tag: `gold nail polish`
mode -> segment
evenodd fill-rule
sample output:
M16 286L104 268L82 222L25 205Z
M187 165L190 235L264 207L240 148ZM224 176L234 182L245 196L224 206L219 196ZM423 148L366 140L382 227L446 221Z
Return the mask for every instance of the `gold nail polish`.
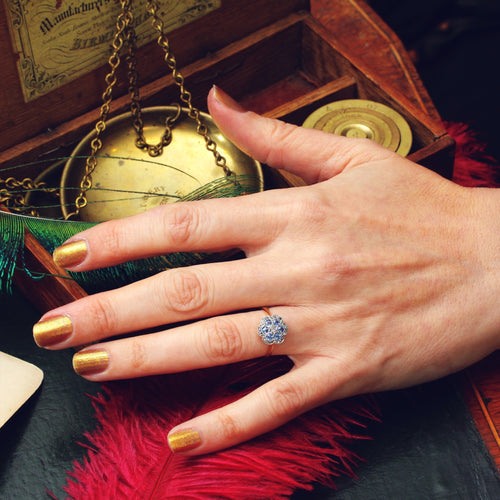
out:
M83 240L80 240L72 242L63 244L63 245L55 249L53 253L53 259L55 263L64 268L71 267L81 263L84 259L87 253L87 243Z
M41 321L37 323L33 326L33 336L35 341L38 346L43 347L54 345L64 340L70 336L73 330L72 322L67 316L58 316L56 317Z
M172 452L182 452L190 450L198 447L201 442L200 436L198 432L194 430L185 430L181 431L175 432L168 436L168 441Z
M73 367L75 372L80 375L87 375L101 372L105 370L109 363L109 356L107 352L102 350L90 350L77 353L73 356Z

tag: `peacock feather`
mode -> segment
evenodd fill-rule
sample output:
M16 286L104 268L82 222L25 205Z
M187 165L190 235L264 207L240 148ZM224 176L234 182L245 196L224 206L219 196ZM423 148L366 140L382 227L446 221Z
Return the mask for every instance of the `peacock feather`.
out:
M29 231L50 254L68 238L98 223L38 217L17 213L0 211L0 293L8 293L12 292L13 276L16 269L20 269L34 279L43 279L44 274L31 270L26 266L24 256L24 242L25 232ZM156 257L130 262L116 266L80 273L70 273L71 277L88 293L92 293L124 285L170 268L193 265L208 258L208 254L179 252ZM178 200L187 201L219 197L231 197L258 191L258 183L254 177L247 175L237 175L217 179L204 185Z

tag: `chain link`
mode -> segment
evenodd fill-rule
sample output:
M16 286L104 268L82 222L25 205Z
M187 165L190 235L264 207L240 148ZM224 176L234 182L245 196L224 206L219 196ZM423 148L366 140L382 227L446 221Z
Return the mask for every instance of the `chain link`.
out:
M0 179L0 204L5 206L18 212L35 216L39 216L38 211L33 207L26 204L26 192L33 191L43 191L49 193L57 193L58 188L49 188L45 182L36 182L29 178L25 178L21 181L13 177L10 177L6 179Z
M180 99L188 108L188 116L195 121L197 126L196 130L198 134L202 136L205 142L206 149L213 154L217 166L221 168L226 176L230 176L233 174L227 165L226 159L218 152L216 144L209 135L207 126L201 120L199 110L193 106L190 92L185 89L184 82L184 78L177 68L176 59L171 51L169 41L164 31L164 25L162 20L158 14L158 5L156 1L149 0L146 5L146 9L152 18L152 23L153 27L158 33L157 43L163 50L165 54L164 60L171 72L175 84L179 87Z
M128 50L126 55L126 59L128 68L128 76L130 104L130 108L133 119L132 124L136 132L137 137L135 143L138 148L146 152L153 157L160 156L163 152L164 147L168 146L172 140L172 127L179 118L181 113L181 107L177 104L174 116L168 116L165 120L165 130L158 144L149 144L144 135L144 126L142 116L138 86L138 76L136 67L137 59L136 60L137 39L134 24L132 21L127 28L125 43Z
M116 73L121 61L120 52L124 44L128 27L133 21L133 17L130 10L131 0L121 0L121 11L117 18L116 25L116 31L112 43L112 53L108 60L110 70L105 78L106 88L102 96L102 104L100 110L100 115L95 127L95 136L90 143L91 153L86 159L85 172L80 185L80 191L75 201L75 210L65 216L66 220L79 214L82 208L84 208L88 203L86 195L87 191L92 188L92 175L97 165L97 160L96 156L98 152L102 147L101 133L106 129L106 121L109 115L113 89L117 82L117 78Z

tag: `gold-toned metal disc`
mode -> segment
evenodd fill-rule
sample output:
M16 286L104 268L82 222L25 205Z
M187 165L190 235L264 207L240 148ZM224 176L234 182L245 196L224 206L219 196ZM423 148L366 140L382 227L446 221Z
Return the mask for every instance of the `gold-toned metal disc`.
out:
M319 108L306 118L302 126L308 128L313 128L348 137L368 138L405 157L410 152L412 141L412 135L410 127L402 115L386 105L374 101L359 99L351 99L333 102Z
M177 201L212 181L226 177L222 168L216 165L213 154L206 149L205 140L196 130L196 122L187 116L187 109L182 108L180 117L172 127L172 140L159 157L153 157L135 146L136 134L132 126L132 118L129 112L107 121L105 130L101 135L103 147L97 154L97 165L92 175L92 188L85 193L89 204L80 210L79 219L86 221L103 221L132 215L159 205ZM263 172L260 164L238 149L222 134L208 114L200 112L200 117L208 129L209 136L217 144L217 150L225 159L230 170L237 176L245 176L253 191L261 191L263 187ZM91 152L90 144L95 135L94 130L80 142L65 165L61 180L61 203L65 216L72 211L85 172L86 158ZM165 130L165 118L176 114L177 110L174 106L143 108L144 135L149 144L158 144Z

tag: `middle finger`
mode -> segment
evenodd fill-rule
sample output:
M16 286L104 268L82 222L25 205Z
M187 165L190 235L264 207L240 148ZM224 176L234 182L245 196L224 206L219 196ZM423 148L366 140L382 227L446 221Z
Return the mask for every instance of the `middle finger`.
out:
M34 327L34 337L39 346L56 349L85 344L113 336L154 327L226 313L232 311L259 307L264 304L287 303L292 305L298 298L292 290L297 290L296 281L301 279L300 265L295 266L293 276L289 273L283 276L283 271L270 260L257 256L252 258L234 261L206 264L169 270L121 288L93 295L51 311Z

